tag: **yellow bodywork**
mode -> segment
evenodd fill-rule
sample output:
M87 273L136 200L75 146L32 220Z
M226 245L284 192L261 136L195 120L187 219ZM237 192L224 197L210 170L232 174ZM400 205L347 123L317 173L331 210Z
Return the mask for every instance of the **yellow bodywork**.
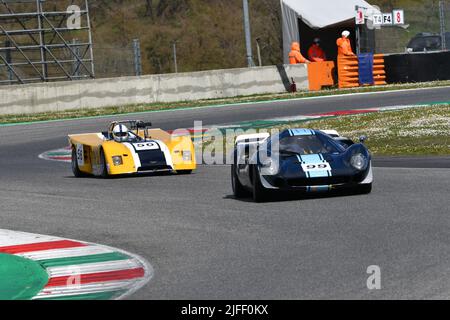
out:
M84 173L100 175L102 166L101 151L102 149L105 157L107 170L109 175L129 174L138 172L133 155L128 148L124 144L112 140L108 140L100 133L83 134L69 135L69 143L75 151L78 161L79 170ZM195 148L190 136L174 136L160 129L147 129L147 138L163 142L168 147L172 162L172 169L175 171L188 171L196 169ZM115 156L122 156L122 165L114 165L112 158ZM183 152L191 151L191 160L189 161L183 159ZM133 132L144 138L144 130L134 131Z

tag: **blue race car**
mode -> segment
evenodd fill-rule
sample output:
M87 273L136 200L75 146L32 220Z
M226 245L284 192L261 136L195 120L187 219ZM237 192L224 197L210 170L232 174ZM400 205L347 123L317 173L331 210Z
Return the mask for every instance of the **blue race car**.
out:
M364 143L365 137L360 137L360 143L355 143L350 139L342 137L335 131L325 131L306 129L289 129L272 136L268 133L243 135L236 138L233 163L231 167L231 177L233 192L236 198L252 195L255 202L265 201L270 190L290 190L308 193L328 191L344 188L351 188L361 193L370 193L372 189L373 176L371 162L371 155Z

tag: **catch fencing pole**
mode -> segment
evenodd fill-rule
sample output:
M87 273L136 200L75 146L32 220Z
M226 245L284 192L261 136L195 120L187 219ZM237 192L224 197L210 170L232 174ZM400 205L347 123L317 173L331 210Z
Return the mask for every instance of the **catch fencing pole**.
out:
M445 4L443 0L439 1L439 8L440 22L440 26L441 40L442 50L446 50L447 48L446 42L446 38L445 15Z
M135 75L137 76L141 76L142 74L142 64L141 53L140 40L138 39L134 39L133 42L134 61L135 71Z
M174 65L174 69L175 73L178 73L177 55L177 50L176 41L174 41L173 44L173 55Z
M254 67L255 65L253 58L251 41L251 37L250 22L249 13L248 0L243 0L243 4L244 22L245 36L246 40L247 58L248 67Z

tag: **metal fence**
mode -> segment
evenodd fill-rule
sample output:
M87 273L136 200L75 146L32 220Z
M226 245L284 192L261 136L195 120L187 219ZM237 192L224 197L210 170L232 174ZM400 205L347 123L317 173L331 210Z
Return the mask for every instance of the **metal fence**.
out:
M92 50L91 25L89 15L89 9L87 0L0 0L0 84L20 84L45 81L72 80L90 78L94 77Z
M125 46L98 46L94 45L93 52L94 52L95 72L95 78L104 78L141 75L142 74L142 70L140 54L140 49L135 47L135 43ZM14 79L14 76L6 66L0 65L0 79ZM73 61L70 66L65 67L76 77L77 77L81 69L79 65L76 61ZM68 50L64 50L61 54L61 59L65 61L72 61L73 59L73 54ZM79 41L76 39L72 39L73 50L79 54L80 48L74 45ZM21 73L31 73L31 66L26 66L22 68ZM27 62L19 57L18 57L13 57L16 64ZM38 53L35 57L30 54L28 55L34 59L38 59Z
M104 78L126 76L131 76L135 75L134 55L133 46L129 45L124 47L114 47L98 46L98 47L94 45L94 58L97 78Z
M428 0L416 5L404 8L405 26L385 26L375 29L365 26L362 30L360 39L362 52L387 53L404 53L411 40L419 33L425 33L418 42L430 42L424 44L425 51L431 51L446 50L450 49L450 0ZM135 40L124 46L116 46L112 44L93 44L93 59L95 63L95 78L102 78L141 75L142 71L141 50L139 41ZM71 78L80 78L85 75L79 72L85 70L80 67L80 60L73 58L78 56L82 57L86 51L82 46L86 40L81 37L67 39L67 43L61 51L61 55L57 58L65 67ZM50 60L41 62L40 52L31 52L24 58L20 51L16 52L5 50L0 53L5 61L12 61L18 65L23 65L19 75L26 74L32 74L35 70L37 61L41 63L46 63L49 75L55 67ZM7 67L5 63L0 63L0 79L12 80L16 78ZM381 6L380 12L391 12L396 7ZM13 46L8 43L9 37L1 40L0 46L7 47ZM27 60L34 61L30 65ZM447 37L440 36L447 33ZM6 0L0 0L1 4ZM13 80L8 83L15 83Z

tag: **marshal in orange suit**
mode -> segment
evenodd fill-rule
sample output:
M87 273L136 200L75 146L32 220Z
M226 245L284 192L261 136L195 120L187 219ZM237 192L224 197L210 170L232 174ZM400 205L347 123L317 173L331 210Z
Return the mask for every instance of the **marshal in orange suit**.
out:
M298 42L293 42L291 47L291 51L289 54L289 58L290 64L309 63L311 62L305 58L301 53L300 50L300 46Z

